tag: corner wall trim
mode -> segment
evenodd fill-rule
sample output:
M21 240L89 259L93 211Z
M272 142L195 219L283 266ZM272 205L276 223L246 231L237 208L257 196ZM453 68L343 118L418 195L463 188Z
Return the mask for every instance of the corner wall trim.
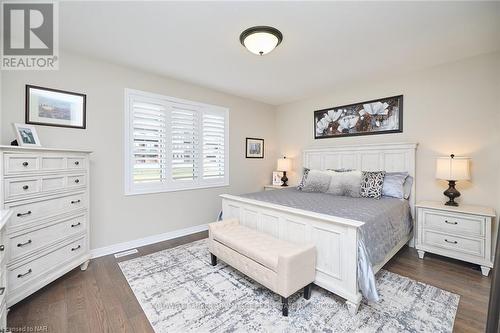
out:
M91 258L96 258L108 255L138 247L140 247L180 237L204 231L208 230L208 225L206 224L199 225L172 231L165 233L150 236L138 239L111 245L90 250Z

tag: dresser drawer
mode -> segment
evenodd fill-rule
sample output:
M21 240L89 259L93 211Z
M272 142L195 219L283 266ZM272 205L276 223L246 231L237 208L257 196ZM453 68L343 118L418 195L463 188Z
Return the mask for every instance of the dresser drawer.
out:
M18 288L22 288L24 284L35 283L40 278L44 276L47 271L64 264L83 255L87 252L86 245L86 238L83 237L59 248L43 256L21 265L14 268L8 268L8 284L11 293Z
M83 175L64 175L50 176L28 177L5 179L5 200L20 200L38 194L50 193L67 189L71 189L86 186L86 176L82 174Z
M6 205L14 212L10 220L10 226L15 226L19 224L31 221L31 220L45 218L51 216L86 207L85 193L78 193L76 194L72 194L59 197L45 198L40 199L34 202L19 204L18 202Z
M13 260L24 255L29 252L37 250L49 245L58 240L86 230L86 219L84 214L79 216L73 217L63 219L41 226L36 229L34 228L24 233L20 232L9 236L9 240L8 244L10 251L11 260Z
M435 247L452 250L458 252L466 254L475 256L484 257L485 247L485 243L483 239L470 239L457 236L449 235L432 231L425 230L423 234L423 244Z
M72 175L67 177L67 187L72 187L85 186L86 184L86 179L85 175Z
M5 154L4 161L4 173L7 174L35 171L39 170L39 160L36 155L22 154Z
M22 179L5 179L4 184L5 182L5 194L6 200L31 194L35 194L41 191L39 178L24 178Z
M70 169L85 169L86 165L85 160L85 158L81 157L69 157L67 160L67 168Z
M424 210L423 213L423 218L424 228L427 230L435 230L460 236L483 237L485 236L486 219L483 217L464 214L450 213L443 214L438 211Z

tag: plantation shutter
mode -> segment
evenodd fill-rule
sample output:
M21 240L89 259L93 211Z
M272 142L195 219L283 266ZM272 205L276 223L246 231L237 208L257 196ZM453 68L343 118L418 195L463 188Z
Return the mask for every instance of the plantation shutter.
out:
M199 142L198 141L198 115L196 111L176 104L172 109L171 116L171 139L172 155L171 170L172 174L171 177L174 181L183 180L194 180L197 176L198 172L197 163L197 159L199 154L198 149Z
M203 113L203 145L202 149L203 157L203 179L211 179L224 178L225 166L225 118L223 114L207 113Z
M227 136L228 110L224 108L158 95L132 91L127 95L126 136L126 145L125 190L126 194L137 194L200 188L228 185L228 140Z
M132 175L134 183L161 183L165 178L166 150L165 152L166 126L166 120L165 107L160 104L146 102L135 99L132 103L133 123L132 127L133 135L133 145L132 150L133 160Z

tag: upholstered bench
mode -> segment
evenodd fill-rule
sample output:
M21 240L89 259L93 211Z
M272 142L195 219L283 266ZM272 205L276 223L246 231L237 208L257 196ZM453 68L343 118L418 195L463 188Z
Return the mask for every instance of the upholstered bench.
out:
M241 225L237 219L231 219L209 224L209 240L208 245L211 256L211 262L214 267L217 263L217 257L238 270L282 297L282 312L284 316L288 316L288 297L304 287L304 297L309 300L311 293L311 285L315 278L315 269L316 251L314 245L301 245L281 240Z

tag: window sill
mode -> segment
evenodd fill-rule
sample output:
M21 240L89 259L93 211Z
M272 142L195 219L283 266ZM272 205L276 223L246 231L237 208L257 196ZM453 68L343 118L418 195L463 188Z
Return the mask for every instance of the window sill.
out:
M124 196L128 196L141 195L154 194L168 192L188 191L206 189L210 188L227 187L229 186L229 183L225 183L223 184L214 184L210 185L210 184L198 186L194 186L178 188L168 189L166 188L148 189L125 190Z

